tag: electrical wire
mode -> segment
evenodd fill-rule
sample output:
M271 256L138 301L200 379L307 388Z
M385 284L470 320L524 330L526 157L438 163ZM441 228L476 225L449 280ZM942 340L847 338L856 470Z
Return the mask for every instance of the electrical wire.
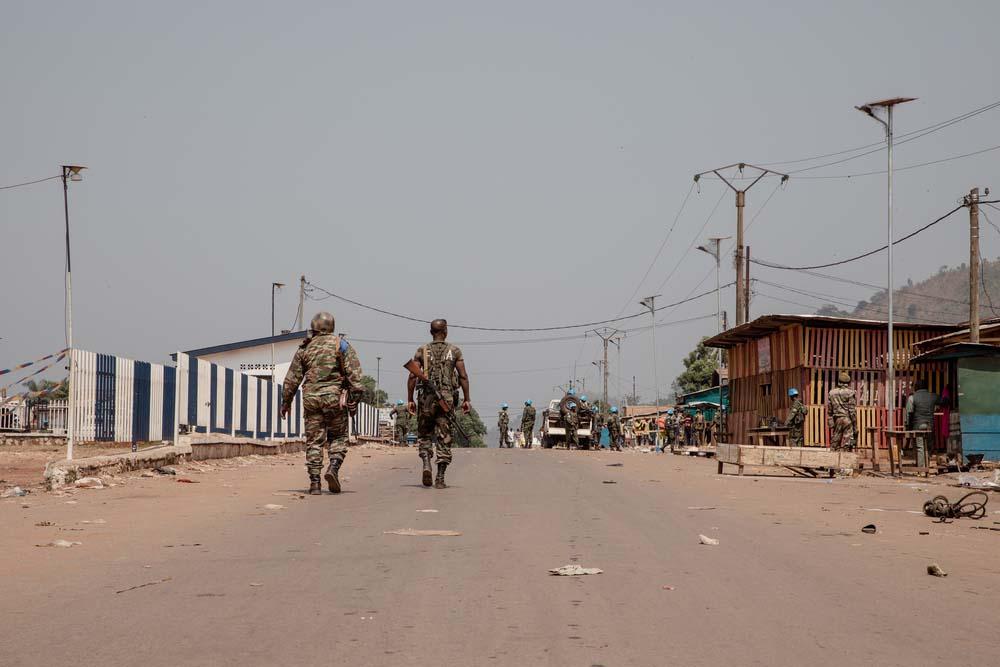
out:
M844 297L839 297L818 292L814 292L758 279L755 279L755 282L777 288L821 301L825 300L831 304L854 308L856 311L877 313L883 315L888 315L888 309L874 304L868 304L864 306L856 305L846 301ZM906 317L906 319L910 320L936 324L952 324L952 322L934 319L917 317Z
M48 177L30 181L9 185L4 186L0 186L0 190L5 190L28 186L56 179L62 178L62 174Z
M943 121L899 135L898 138L905 141L912 140L907 138L918 134L922 137L991 110L1000 106L1000 101L996 101L947 120ZM853 148L824 154L790 160L760 163L763 166L770 166L794 164L844 155L884 145L884 141L871 143Z
M539 327L503 328L456 324L449 323L449 329L456 329L476 331L507 332L523 333L528 332L541 332L563 330L596 326L633 319L648 314L648 309L631 315L585 323ZM398 313L382 308L363 303L331 292L311 282L306 282L310 287L328 296L317 299L307 291L306 296L313 300L321 300L330 297L361 308L403 320L425 324L429 324L430 320L422 319ZM683 300L655 308L659 311L693 301L713 294L716 290L711 290Z
M701 227L691 241L688 247L674 266L670 273L669 273L656 290L656 292L660 292L673 276L679 268L701 236L704 230L715 214L725 196L728 190L723 189L719 198Z
M751 259L751 263L772 268L786 270L813 270L838 266L856 261L880 253L888 248L888 243L878 248L855 256L847 259L823 264L794 267L758 259ZM917 235L948 218L964 206L960 204L945 214L905 236L893 241L893 246L897 245Z

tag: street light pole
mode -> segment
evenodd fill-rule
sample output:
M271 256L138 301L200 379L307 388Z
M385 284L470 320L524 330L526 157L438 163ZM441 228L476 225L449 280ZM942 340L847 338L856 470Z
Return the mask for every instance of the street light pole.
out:
M75 356L73 348L72 319L72 292L70 232L68 206L68 181L78 182L83 180L80 172L86 167L75 165L62 165L62 178L64 198L65 240L65 313L66 345L68 349L69 361L69 369L67 383L68 398L67 417L67 460L72 460L75 441L75 410L76 402L74 394L75 386L74 380L75 364Z
M717 333L722 333L723 329L721 301L721 241L732 237L710 237L709 239L714 245L714 247L698 246L697 249L708 254L714 258L716 263L717 321ZM722 352L720 348L717 352L717 366L721 366Z
M276 377L275 372L274 346L273 339L275 335L275 298L276 292L285 286L283 283L277 282L272 282L271 305L271 336L272 340L270 345L271 365L271 374L272 382L274 382Z
M377 407L381 408L381 403L378 398L380 389L380 372L381 356L377 356L377 367L376 388L375 395L376 403L378 403Z
M901 97L878 101L855 107L882 124L886 132L887 148L887 287L888 300L887 347L888 352L886 366L886 393L885 402L887 413L887 429L895 428L895 411L896 407L894 369L894 318L893 295L893 244L894 240L893 225L893 110L896 105L917 99ZM877 470L877 448L873 446L872 457L873 467ZM883 109L887 112L885 122L874 113L878 109Z

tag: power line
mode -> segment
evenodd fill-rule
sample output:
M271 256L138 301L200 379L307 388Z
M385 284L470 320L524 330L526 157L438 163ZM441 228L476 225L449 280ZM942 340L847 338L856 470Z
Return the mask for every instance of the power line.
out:
M660 292L667 283L672 278L701 236L703 232L719 207L727 192L726 190L722 190L719 198L709 215L705 220L701 227L692 240L688 247L670 272L655 291Z
M45 182L51 180L62 178L61 174L40 179L4 186L0 186L0 190L5 190L28 186L39 183Z
M888 248L888 243L878 248L847 259L829 263L807 266L793 267L763 260L757 259L751 259L751 263L772 268L786 270L809 270L827 268L841 265L853 262L880 253ZM897 245L915 236L946 219L962 208L964 205L959 205L945 214L905 236L893 242L893 246Z
M966 153L933 160L915 164L898 167L894 167L894 172L901 172L934 165L975 156L1000 149L1000 145L996 145L988 148ZM887 174L886 169L872 171L855 173L851 174L827 175L805 176L795 176L796 180L809 179L815 180L826 179L848 179L858 177Z
M932 133L984 113L1000 106L1000 101L996 101L989 104L944 121L899 135L898 138L904 140L897 142L897 145ZM791 160L762 163L762 166L770 166L786 164L794 164L854 153L878 146L884 146L885 141L871 143L853 148L824 154Z
M457 329L477 331L508 332L540 332L592 327L632 319L646 315L648 310L630 315L592 322L541 327L527 327L513 328L489 327L448 323L450 329ZM379 307L363 303L331 292L311 282L306 282L310 287L330 297L358 307L389 316L417 323L429 324L430 320L422 319L398 313ZM687 298L677 302L658 307L656 311L680 305L713 294L716 290L711 290L693 297ZM314 300L323 300L313 297L307 293L308 297Z
M826 301L833 304L853 308L857 311L878 313L885 316L888 312L888 309L874 304L867 304L863 306L850 303L845 298L791 287L783 284L770 282L757 279L760 283L821 301ZM922 321L929 323L942 324L950 324L952 323L941 320L911 316L907 316L907 320Z

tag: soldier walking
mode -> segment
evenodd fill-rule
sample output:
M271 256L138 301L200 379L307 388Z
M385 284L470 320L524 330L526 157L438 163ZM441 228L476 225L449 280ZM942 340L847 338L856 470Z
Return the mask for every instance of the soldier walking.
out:
M421 382L418 398L419 406L414 400L414 393L418 383L418 377L411 372L407 382L408 411L417 416L419 454L423 462L422 483L428 487L432 485L432 460L437 454L437 475L433 487L440 489L446 488L445 472L452 459L452 427L447 414L432 391ZM463 395L462 410L467 415L471 410L469 381L461 349L456 346L446 342L448 332L446 319L437 319L431 322L430 330L432 342L419 347L412 359L437 387L442 395L457 403L456 381L461 388Z
M406 444L406 440L410 425L410 416L402 400L398 400L394 408L390 413L390 416L395 418L395 432L397 444L402 445Z
M785 427L789 427L788 440L789 446L796 447L800 447L804 446L804 426L806 418L808 414L808 410L801 400L797 388L793 388L788 389L788 394L792 401Z
M572 400L562 400L560 407L561 416L565 427L565 437L567 449L578 449L578 408L573 390L569 390L568 395Z
M616 451L622 451L621 441L622 431L620 419L618 415L618 407L611 407L610 414L607 425L609 431L610 445L610 449Z
M509 447L513 445L509 441L509 421L508 404L503 402L498 419L499 441L499 448Z
M704 414L701 408L697 408L693 419L694 441L694 445L699 448L703 445L705 430L705 419Z
M521 423L521 430L525 440L525 448L532 448L533 444L533 433L536 417L536 410L533 406L531 398L524 402L524 406Z
M855 448L857 424L857 402L855 392L849 387L850 375L842 370L837 376L837 387L828 393L827 404L827 420L831 435L831 449L836 450L851 450Z
M325 477L331 493L340 493L339 471L347 454L349 417L357 412L359 401L364 392L361 365L356 352L346 341L334 334L335 320L329 312L319 312L310 321L310 334L297 350L292 360L283 384L282 418L287 416L297 389L303 381L303 400L306 442L306 465L310 480L309 494L322 495L320 476L322 470L324 445L328 447L329 465Z

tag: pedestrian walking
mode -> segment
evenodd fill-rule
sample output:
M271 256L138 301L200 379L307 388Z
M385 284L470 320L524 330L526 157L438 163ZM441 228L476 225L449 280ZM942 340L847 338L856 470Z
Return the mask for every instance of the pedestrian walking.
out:
M521 426L521 431L524 436L525 448L532 448L533 444L533 433L536 417L536 410L533 406L533 400L529 399L524 402L524 408L522 413Z
M321 478L324 445L328 448L329 465L325 477L331 493L341 493L339 471L346 457L350 416L356 414L359 400L366 389L361 381L362 375L361 365L357 354L347 341L334 334L335 322L333 315L327 312L319 312L311 319L309 334L294 355L283 383L283 399L280 413L283 418L287 416L299 385L303 384L303 401L306 442L306 466L310 481L309 494L322 495Z
M512 446L509 436L509 421L508 404L503 402L498 417L499 443L499 448L510 447Z
M404 401L398 400L394 408L390 413L390 417L395 418L395 435L396 443L400 445L405 445L410 426L410 415L406 408Z

